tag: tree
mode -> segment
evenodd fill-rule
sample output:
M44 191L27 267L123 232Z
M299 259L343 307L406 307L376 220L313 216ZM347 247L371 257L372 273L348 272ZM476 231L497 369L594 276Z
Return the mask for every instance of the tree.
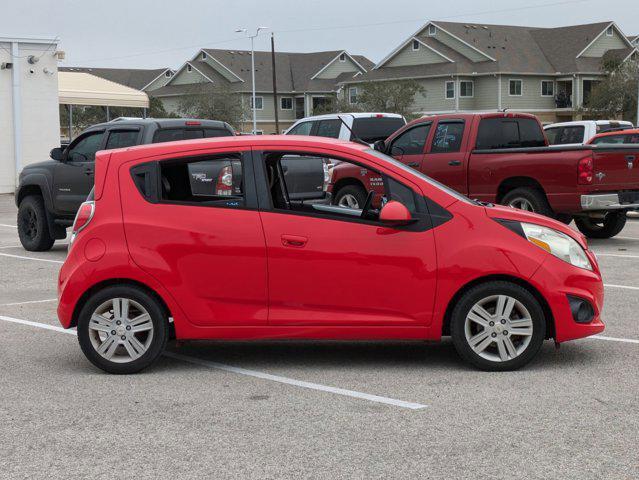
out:
M149 103L148 116L152 118L177 118L178 116L175 112L167 112L161 100L157 97L149 96Z
M622 62L616 59L605 58L603 67L609 74L593 87L583 111L590 115L600 118L612 119L619 118L637 122L637 104L639 69L639 63L635 61Z
M371 82L363 83L359 94L358 102L369 111L374 111L394 113L400 114L406 116L410 114L415 95L423 92L423 88L416 80L399 80L397 81Z
M232 91L227 84L214 85L203 83L194 85L185 96L182 97L179 103L179 110L184 116L205 119L217 120L226 122L238 129L247 116L247 110L243 104L240 95Z

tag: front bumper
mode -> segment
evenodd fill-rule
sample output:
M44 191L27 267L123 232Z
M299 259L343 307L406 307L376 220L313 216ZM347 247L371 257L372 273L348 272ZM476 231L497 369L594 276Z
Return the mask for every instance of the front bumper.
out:
M620 193L615 193L595 194L581 195L581 206L583 211L601 211L616 210L639 209L639 192L624 192Z

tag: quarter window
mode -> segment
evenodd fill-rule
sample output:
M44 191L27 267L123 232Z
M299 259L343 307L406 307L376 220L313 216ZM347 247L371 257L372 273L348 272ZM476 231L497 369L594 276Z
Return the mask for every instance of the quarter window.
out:
M461 81L460 84L460 98L469 98L474 96L474 82L472 81Z
M541 84L541 95L550 97L554 96L554 82L552 81L542 81Z
M455 97L455 82L453 81L449 81L445 82L445 98L448 99L454 99Z
M430 152L433 153L444 153L457 152L460 150L464 131L464 122L445 122L437 125Z
M281 97L280 102L280 108L283 110L292 110L293 106L293 101L292 97Z
M509 95L512 96L521 96L522 94L522 80L516 80L513 79L509 80Z

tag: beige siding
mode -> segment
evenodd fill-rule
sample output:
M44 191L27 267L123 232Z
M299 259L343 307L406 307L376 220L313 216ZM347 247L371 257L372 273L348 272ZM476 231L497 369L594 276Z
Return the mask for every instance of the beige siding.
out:
M356 72L360 70L355 63L347 56L344 62L340 62L338 58L334 61L326 68L315 78L322 79L333 79L337 77L342 73L351 72Z
M615 29L612 36L608 36L604 33L584 52L582 56L587 57L602 57L606 51L613 49L621 49L629 47L627 44Z
M187 72L187 66L183 70L176 74L171 82L172 85L186 85L207 82L209 81L199 72L194 68L193 68L191 72Z
M384 65L389 67L433 64L450 62L446 59L425 46L420 44L420 49L416 51L412 49L412 40L391 59Z
M147 92L151 92L161 87L166 85L171 79L173 77L166 77L164 73L163 74L154 80L149 84L145 90Z
M417 80L419 84L424 88L423 92L416 94L414 100L413 111L418 112L427 112L450 111L455 110L455 99L445 99L445 81L450 79L440 78L434 79L425 79Z
M208 55L207 58L203 60L206 63L218 72L219 72L220 76L231 82L240 82L241 80L236 77L233 73L228 71L228 69L220 65L220 63L213 59ZM201 55L197 58L201 60Z
M545 109L552 109L556 108L554 100L554 97L541 97L541 80L552 80L554 79L545 77L515 76L502 75L502 108L530 110ZM511 79L522 81L522 96L510 96L509 84Z
M474 92L475 94L473 109L483 111L498 110L498 81L497 77L489 76L491 77L479 77L475 78Z
M485 61L489 60L486 56L480 53L463 42L437 28L437 32L434 38L449 47L455 50L464 56L475 62ZM421 32L420 31L419 37L428 37L428 27Z

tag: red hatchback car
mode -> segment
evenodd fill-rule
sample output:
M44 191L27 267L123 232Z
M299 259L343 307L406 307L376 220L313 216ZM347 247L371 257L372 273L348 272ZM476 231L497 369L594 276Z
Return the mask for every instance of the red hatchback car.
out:
M561 342L600 333L605 328L600 318L604 291L599 268L582 235L549 218L511 208L476 203L391 158L362 145L329 139L288 136L244 136L143 146L97 153L94 194L77 212L69 255L59 274L59 319L65 328L77 327L81 349L92 363L111 373L133 373L151 364L163 352L169 338L249 340L268 339L411 339L434 340L450 335L460 356L478 368L489 370L511 370L530 362L546 338ZM363 175L374 172L384 192L379 199L371 191L361 210L333 204L326 200L293 199L289 194L304 175L302 166L317 158L354 163ZM330 192L330 168L322 173L327 188Z

